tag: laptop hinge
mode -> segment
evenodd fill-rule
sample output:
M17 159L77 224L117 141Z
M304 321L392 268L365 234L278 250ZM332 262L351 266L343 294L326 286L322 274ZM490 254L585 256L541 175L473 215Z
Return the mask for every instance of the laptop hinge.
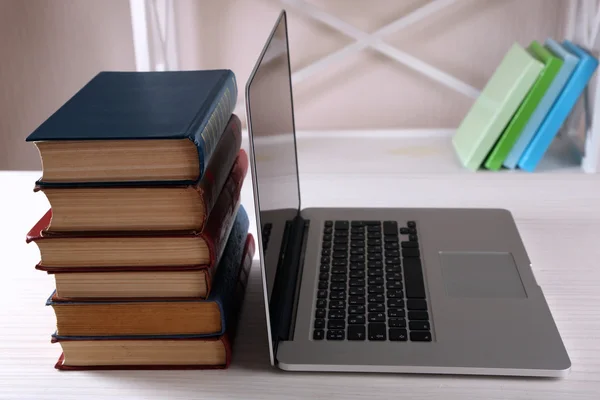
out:
M292 326L298 286L297 282L301 275L300 271L303 263L303 248L305 244L305 232L308 232L308 222L299 215L289 222L284 235L282 247L269 306L270 310L272 333L276 342L283 340L289 340L292 332Z

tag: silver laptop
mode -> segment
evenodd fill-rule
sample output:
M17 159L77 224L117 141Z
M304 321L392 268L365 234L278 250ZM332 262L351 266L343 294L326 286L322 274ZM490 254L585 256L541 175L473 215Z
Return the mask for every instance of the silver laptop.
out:
M543 376L554 377L563 376L570 370L570 361L542 292L533 275L529 259L511 214L501 209L335 208L302 208L297 160L286 14L281 12L246 86L247 117L250 142L250 160L257 220L260 261L265 298L271 362L284 370Z

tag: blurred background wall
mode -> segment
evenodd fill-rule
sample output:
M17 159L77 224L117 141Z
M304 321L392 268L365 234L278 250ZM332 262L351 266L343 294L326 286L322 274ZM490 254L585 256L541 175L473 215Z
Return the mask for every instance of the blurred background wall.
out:
M40 169L39 160L34 146L24 142L25 137L99 70L135 70L135 62L129 0L88 1L84 0L0 0L0 47L3 59L0 77L0 169ZM431 128L454 128L474 101L370 50L365 50L294 86L297 127L302 130ZM448 72L480 90L513 42L527 45L532 39L543 40L548 36L563 39L566 1L556 0L458 0L452 6L408 28L384 38L389 44ZM175 25L179 69L230 68L237 74L241 97L247 78L282 5L278 0L175 0ZM366 32L372 32L426 3L426 0L309 0L315 5ZM352 42L349 38L305 17L291 9L288 13L292 67L294 71Z

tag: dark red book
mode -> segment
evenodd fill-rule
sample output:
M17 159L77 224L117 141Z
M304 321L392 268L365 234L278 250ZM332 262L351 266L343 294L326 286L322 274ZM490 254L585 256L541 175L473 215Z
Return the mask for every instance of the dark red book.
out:
M232 262L234 257L237 261L237 279L233 290L228 290L228 297L224 297L226 327L224 333L214 336L184 336L178 335L146 337L80 337L53 335L52 342L61 344L63 351L55 367L60 370L136 369L199 369L226 368L231 364L233 347L250 271L255 250L255 243L252 235L247 235L243 252L227 251L222 262Z

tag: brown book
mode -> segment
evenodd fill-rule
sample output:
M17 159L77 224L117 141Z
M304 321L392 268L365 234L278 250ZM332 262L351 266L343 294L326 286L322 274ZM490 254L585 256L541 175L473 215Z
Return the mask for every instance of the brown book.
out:
M248 234L241 261L242 264L230 309L230 316L227 321L227 328L222 335L213 337L199 336L192 337L168 336L149 338L124 338L114 337L101 339L97 338L73 337L53 335L52 341L60 344L63 350L55 367L60 370L115 369L187 369L226 368L230 365L232 358L232 350L235 343L237 329L255 249L255 243L252 236Z
M58 185L38 183L35 190L43 192L49 200L53 213L48 231L56 232L99 231L130 231L163 230L201 231L204 227L219 194L240 151L241 145L241 124L237 116L232 115L227 126L218 143L202 177L197 183L173 182L169 183L127 182L116 184L97 183Z
M57 337L97 337L102 338L139 336L155 338L164 335L223 335L236 302L232 301L240 274L242 256L245 250L249 221L244 208L239 206L232 231L227 241L227 245L220 260L213 279L213 284L210 294L205 300L195 299L115 299L99 301L88 301L84 299L61 298L54 292L47 304L53 308L57 319Z

